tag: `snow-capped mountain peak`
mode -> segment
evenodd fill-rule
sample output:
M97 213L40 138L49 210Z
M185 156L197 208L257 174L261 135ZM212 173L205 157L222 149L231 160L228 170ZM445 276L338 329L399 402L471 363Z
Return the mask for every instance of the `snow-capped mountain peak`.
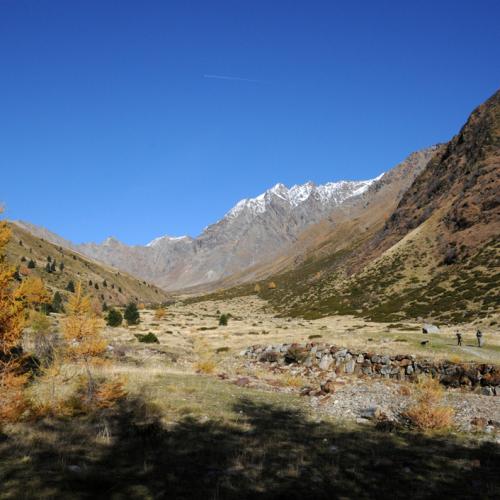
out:
M321 185L317 185L312 181L299 185L294 185L290 189L280 182L265 192L254 198L247 198L240 201L228 212L224 218L230 220L235 218L244 213L251 216L256 216L265 212L268 207L277 199L286 203L292 209L303 204L312 197L315 200L327 208L337 205L348 198L361 194L368 189L370 185L382 176L373 179L364 181L347 181L331 182Z
M147 247L154 247L161 243L166 242L173 242L190 239L189 237L185 235L176 237L173 237L165 235L165 236L158 237L149 242L146 246Z

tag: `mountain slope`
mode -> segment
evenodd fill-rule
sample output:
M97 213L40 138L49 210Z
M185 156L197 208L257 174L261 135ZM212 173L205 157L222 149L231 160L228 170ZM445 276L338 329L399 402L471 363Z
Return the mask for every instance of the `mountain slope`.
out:
M374 236L383 226L385 221L397 205L406 190L441 146L437 145L411 154L403 161L372 182L369 187L360 194L347 199L331 210L320 222L312 224L299 234L296 240L276 257L236 273L214 284L219 288L227 288L251 281L259 280L280 272L296 268L307 261L317 259L355 247ZM188 290L192 292L207 292L209 288L201 286Z
M182 237L178 238L160 237L145 246L128 246L110 237L102 244L75 245L42 228L21 222L16 223L36 234L62 245L152 282L165 289L172 290L214 282L273 257L295 242L305 228L325 218L333 209L346 200L361 195L375 180L363 181L344 181L317 186L313 182L287 189L283 184L278 184L258 197L241 201L218 222L206 228L198 238Z
M59 291L64 295L68 295L66 288L71 280L74 283L81 282L84 289L99 302L118 305L132 301L150 303L159 303L165 301L169 298L165 292L155 286L135 278L108 266L95 262L83 255L35 236L31 233L15 224L10 224L12 232L12 237L6 248L8 261L19 267L21 276L33 275L42 277L45 284L52 292ZM47 272L46 267L49 257L51 263L55 262L55 272ZM31 259L37 266L33 269L29 269L28 264Z
M315 317L338 313L362 315L378 320L396 320L402 317L431 317L447 321L458 322L500 314L499 288L500 284L500 213L499 209L500 149L500 92L494 96L474 111L462 129L446 146L438 148L426 167L414 181L381 227L366 237L354 238L349 245L340 248L334 244L335 236L340 234L340 227L329 234L332 243L322 243L307 254L310 258L272 277L278 288L268 289L265 282L261 282L261 295L271 301L278 309L292 314ZM228 294L250 293L250 287L243 286L223 293Z

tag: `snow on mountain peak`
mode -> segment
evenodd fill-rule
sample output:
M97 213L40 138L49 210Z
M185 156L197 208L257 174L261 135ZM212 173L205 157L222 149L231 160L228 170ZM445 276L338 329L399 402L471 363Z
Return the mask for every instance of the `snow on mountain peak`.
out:
M189 237L184 235L184 236L175 237L165 236L158 237L154 239L145 246L150 247L154 247L160 243L163 242L169 242L178 241L186 239L190 238Z
M367 190L372 183L381 178L383 174L374 179L363 181L345 181L331 182L321 185L317 185L311 181L301 185L295 185L288 189L283 183L278 183L267 191L254 198L245 198L238 202L227 214L225 218L230 220L236 217L244 211L254 216L265 212L268 205L274 198L278 198L286 202L293 208L302 204L312 196L324 205L331 204L338 204L342 202L346 199L361 194Z

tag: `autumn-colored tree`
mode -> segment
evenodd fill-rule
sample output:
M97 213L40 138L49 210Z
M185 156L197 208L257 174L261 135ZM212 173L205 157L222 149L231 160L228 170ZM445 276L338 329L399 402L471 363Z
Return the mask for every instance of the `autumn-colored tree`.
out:
M55 350L56 336L53 330L52 324L49 316L42 312L34 311L30 311L29 323L34 335L34 347L35 355L39 362L40 366L47 367L53 362L55 355Z
M87 390L86 399L89 404L93 403L95 398L96 384L92 372L91 365L94 358L103 352L107 345L101 336L101 332L103 327L103 320L96 314L90 297L83 293L81 283L78 283L75 289L75 293L69 299L66 307L67 313L67 317L64 322L63 329L64 336L68 344L68 351L71 357L76 361L84 364L87 376Z
M25 308L25 303L16 296L15 274L16 270L6 262L5 248L11 236L11 232L5 221L0 221L0 228L0 420L17 418L24 407L23 389L27 376L20 373L21 361L21 351L19 347L21 343L21 338L24 324Z
M254 291L255 293L259 293L261 292L261 288L260 284L256 283L258 284L255 284Z
M161 320L165 317L167 312L165 308L163 307L158 307L155 311L155 319L160 320Z
M16 290L15 295L18 300L22 300L26 305L33 306L41 306L44 304L48 304L52 301L50 295L41 278L32 276L29 276L24 280Z

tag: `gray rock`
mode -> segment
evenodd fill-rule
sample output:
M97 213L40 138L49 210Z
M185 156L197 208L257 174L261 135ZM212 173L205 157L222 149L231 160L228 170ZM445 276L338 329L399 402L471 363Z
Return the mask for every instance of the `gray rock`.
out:
M345 371L345 373L350 374L354 372L354 370L356 363L354 359L350 359L345 365L344 369Z
M308 368L312 367L312 356L310 355L308 356L307 356L303 363L304 366Z
M430 324L424 324L422 327L422 333L426 334L430 334L439 333L439 329L436 325Z
M392 370L390 366L385 365L381 367L380 372L381 374L385 376L389 376L390 375Z
M359 354L356 359L356 362L359 363L363 363L365 359L364 358L363 354Z
M494 396L495 394L493 387L490 387L486 386L481 388L481 394L483 395L490 396Z
M333 362L333 359L331 355L327 354L322 357L320 362L319 364L319 368L322 370L328 370L331 366Z
M406 372L409 376L410 375L414 373L414 369L412 365L408 365L406 368Z
M360 416L361 418L370 419L377 419L381 417L384 412L381 407L377 406L372 406L374 407L369 407L362 410L361 409Z

